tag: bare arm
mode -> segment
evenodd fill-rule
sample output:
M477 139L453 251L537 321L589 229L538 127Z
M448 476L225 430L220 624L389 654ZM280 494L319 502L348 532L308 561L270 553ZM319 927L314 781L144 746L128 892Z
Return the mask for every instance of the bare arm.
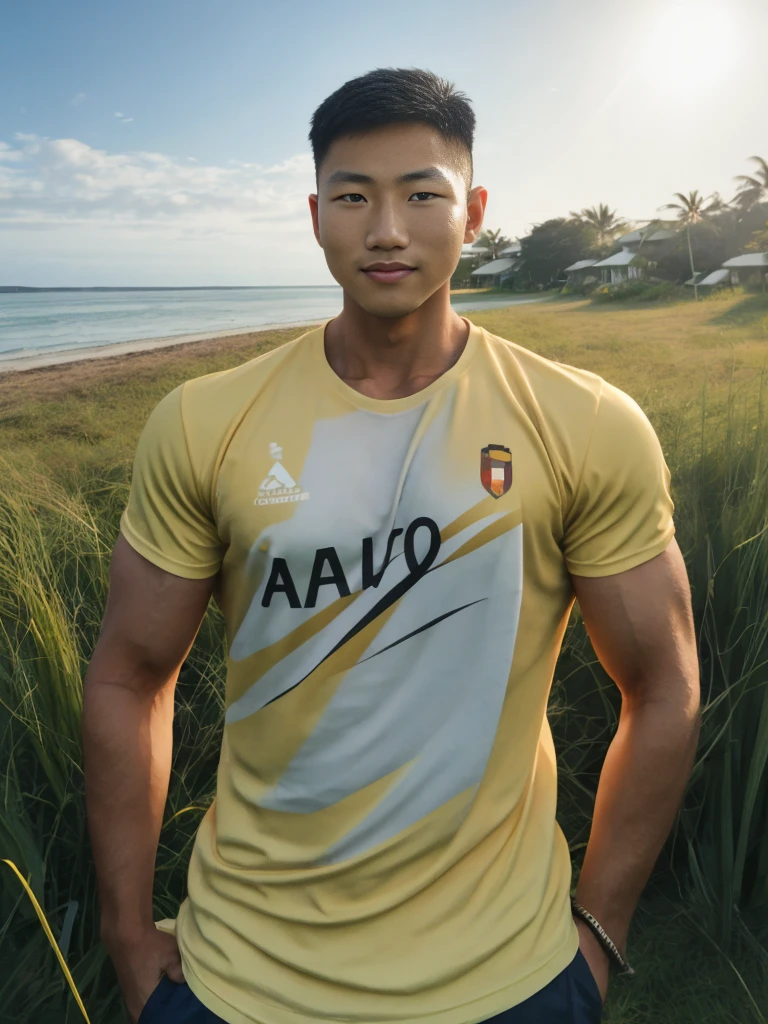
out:
M142 974L141 964L128 964L133 949L148 948L159 934L153 924L152 896L155 861L169 781L172 752L173 698L177 676L202 621L216 579L192 580L172 575L144 559L120 535L113 554L109 594L100 636L84 681L83 740L87 813L99 888L102 938L113 957L132 1015L137 1016L151 979L134 977Z
M618 728L607 753L600 776L590 836L575 897L602 925L623 953L632 915L682 802L698 742L700 693L698 660L687 572L675 538L664 552L649 561L625 572L601 578L572 577L583 620L598 658L622 693L622 708ZM607 963L604 979L607 988Z

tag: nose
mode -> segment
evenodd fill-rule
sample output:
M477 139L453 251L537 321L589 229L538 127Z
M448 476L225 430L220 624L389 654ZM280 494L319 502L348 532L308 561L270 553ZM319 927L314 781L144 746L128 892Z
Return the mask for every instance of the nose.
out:
M409 238L402 214L398 209L396 200L383 200L371 204L366 236L366 245L368 249L379 249L388 250L394 248L406 248L409 242Z

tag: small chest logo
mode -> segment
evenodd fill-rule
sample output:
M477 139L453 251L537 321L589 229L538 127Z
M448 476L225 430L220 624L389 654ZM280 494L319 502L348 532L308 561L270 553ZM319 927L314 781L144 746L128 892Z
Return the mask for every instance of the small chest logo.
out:
M271 468L267 476L260 485L257 498L253 501L255 505L268 505L307 500L310 496L294 480L282 464L283 452L281 447L273 441L269 447L270 457L274 460Z
M510 488L512 481L512 462L510 449L502 445L490 444L481 450L480 478L483 486L493 497L498 498L505 494Z

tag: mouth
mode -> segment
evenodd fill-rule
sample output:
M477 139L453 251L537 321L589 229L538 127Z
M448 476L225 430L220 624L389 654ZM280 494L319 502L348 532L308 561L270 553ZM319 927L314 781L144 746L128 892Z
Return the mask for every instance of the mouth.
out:
M374 280L388 283L402 280L409 276L415 272L415 268L405 267L399 267L394 269L364 269L363 272L370 278Z

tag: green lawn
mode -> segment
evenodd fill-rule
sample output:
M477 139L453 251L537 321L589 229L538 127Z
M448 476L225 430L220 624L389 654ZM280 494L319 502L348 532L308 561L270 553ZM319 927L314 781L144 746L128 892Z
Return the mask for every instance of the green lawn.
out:
M768 578L768 433L765 411L768 377L768 296L741 293L700 301L598 305L570 298L468 314L484 327L546 357L595 371L636 399L656 427L671 471L678 539L689 569L701 655L705 721L698 759L684 810L642 900L631 932L628 954L639 976L612 982L604 1018L610 1024L743 1024L768 1021ZM4 461L0 495L0 857L11 856L30 879L57 935L74 900L79 903L67 957L94 1024L123 1023L111 970L97 941L95 897L84 826L79 746L80 679L96 637L105 591L108 558L127 491L133 450L144 421L157 400L185 379L241 363L304 332L297 327L0 376L0 436ZM185 863L200 811L210 797L220 735L222 663L220 621L211 613L181 674L178 698L174 772L158 862L157 907L162 914L173 913L184 886ZM617 692L596 661L577 614L573 614L556 671L549 711L561 769L558 814L579 872L599 770L618 715ZM5 1022L69 1024L81 1019L18 881L0 864L0 1017Z

